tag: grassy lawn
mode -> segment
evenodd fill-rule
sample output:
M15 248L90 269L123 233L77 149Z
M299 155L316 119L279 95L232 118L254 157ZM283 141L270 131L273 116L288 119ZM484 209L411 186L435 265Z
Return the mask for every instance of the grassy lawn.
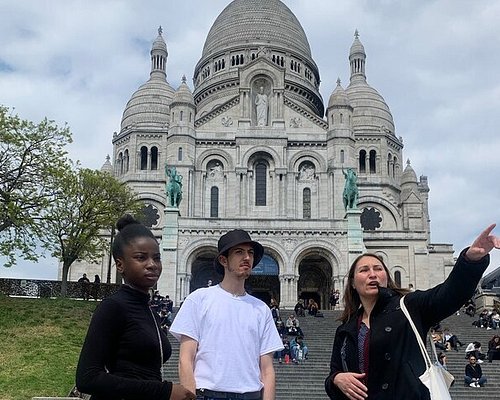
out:
M11 298L0 295L0 400L29 400L35 396L67 396L73 386L76 367L80 351L92 313L98 303L66 299L37 299Z

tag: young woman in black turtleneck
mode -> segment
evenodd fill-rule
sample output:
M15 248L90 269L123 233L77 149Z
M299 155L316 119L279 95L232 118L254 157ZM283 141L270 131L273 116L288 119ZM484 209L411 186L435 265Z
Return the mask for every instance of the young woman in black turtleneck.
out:
M81 352L76 375L76 384L80 392L91 394L93 400L128 400L193 400L197 397L181 385L161 380L161 365L171 356L171 347L166 334L159 326L159 318L149 308L149 291L159 279L162 269L158 242L150 230L129 215L125 215L117 223L118 233L115 238L112 250L117 269L123 276L125 283L115 294L105 299L95 311Z

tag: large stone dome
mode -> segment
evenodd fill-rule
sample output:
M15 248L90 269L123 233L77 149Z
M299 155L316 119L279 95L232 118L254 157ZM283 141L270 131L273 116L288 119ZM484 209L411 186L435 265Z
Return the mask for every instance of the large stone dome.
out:
M207 36L203 50L202 59L249 43L267 45L271 44L275 47L280 45L285 49L311 59L311 50L305 33L300 23L288 7L279 0L233 0L221 13L215 21Z
M311 51L305 32L297 18L281 0L233 0L219 15L214 22L207 36L201 57L195 68L193 79L194 87L193 93L198 117L202 116L239 96L240 71L256 60L267 59L284 78L281 83L288 98L310 112L322 118L324 114L323 101L319 92L320 78L318 68L312 58Z

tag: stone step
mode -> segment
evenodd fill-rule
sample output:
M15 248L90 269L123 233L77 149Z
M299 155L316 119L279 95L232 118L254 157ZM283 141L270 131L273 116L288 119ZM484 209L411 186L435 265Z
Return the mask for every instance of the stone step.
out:
M324 388L324 381L329 372L329 366L334 336L336 330L340 323L337 319L340 315L340 311L323 311L324 318L316 318L311 316L299 317L300 325L304 333L304 339L309 348L310 353L308 360L300 364L288 364L275 362L276 378L276 400L328 400ZM488 378L488 383L482 388L465 387L463 381L464 370L467 362L464 351L467 344L475 340L482 342L484 354L487 350L487 343L497 331L475 328L472 324L473 319L463 314L451 316L440 324L444 328L448 328L453 333L457 335L464 345L459 352L453 351L446 352L448 360L448 370L455 376L455 382L450 391L452 400L494 399L500 398L500 361L496 360L491 363L485 362L481 364L484 375ZM175 338L169 335L173 351L172 356L164 367L164 375L168 380L178 381L178 343ZM282 315L286 315L291 311L285 311Z

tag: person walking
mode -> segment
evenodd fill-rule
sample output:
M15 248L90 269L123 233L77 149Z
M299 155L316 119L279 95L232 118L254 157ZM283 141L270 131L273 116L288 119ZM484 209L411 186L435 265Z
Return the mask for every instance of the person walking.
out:
M161 368L163 364L171 355L171 346L165 332L159 328L159 317L149 307L149 291L157 282L162 271L159 246L155 237L149 229L128 214L117 222L118 233L114 239L112 253L117 269L123 276L125 283L116 293L104 299L94 312L81 352L76 373L76 385L79 391L91 395L91 400L135 400L139 399L158 400L196 400L196 395L182 386L168 381L162 381Z
M462 251L451 273L444 282L426 291L419 290L412 292L395 284L383 259L375 254L364 254L355 259L349 271L344 294L345 309L340 319L342 323L336 331L330 365L330 373L325 382L325 390L331 399L362 400L368 398L383 400L403 399L408 400L430 400L430 394L427 388L419 379L426 367L414 333L400 307L400 299L405 294L404 302L421 336L424 340L430 328L440 321L456 312L467 300L471 298L482 275L489 263L489 252L494 248L500 248L500 238L492 235L494 223L481 233L474 241L470 247Z
M192 391L196 391L199 399L211 400L226 399L252 399L275 400L275 373L273 365L273 352L283 349L283 344L275 326L270 309L267 304L247 293L244 285L252 270L263 257L264 250L261 244L252 240L246 231L237 229L222 235L218 242L218 254L213 263L218 273L224 274L223 280L217 285L196 290L187 296L169 331L180 341L179 368L180 383Z
M85 272L78 280L79 285L80 284L81 289L81 293L83 300L89 300L90 296L90 281Z

